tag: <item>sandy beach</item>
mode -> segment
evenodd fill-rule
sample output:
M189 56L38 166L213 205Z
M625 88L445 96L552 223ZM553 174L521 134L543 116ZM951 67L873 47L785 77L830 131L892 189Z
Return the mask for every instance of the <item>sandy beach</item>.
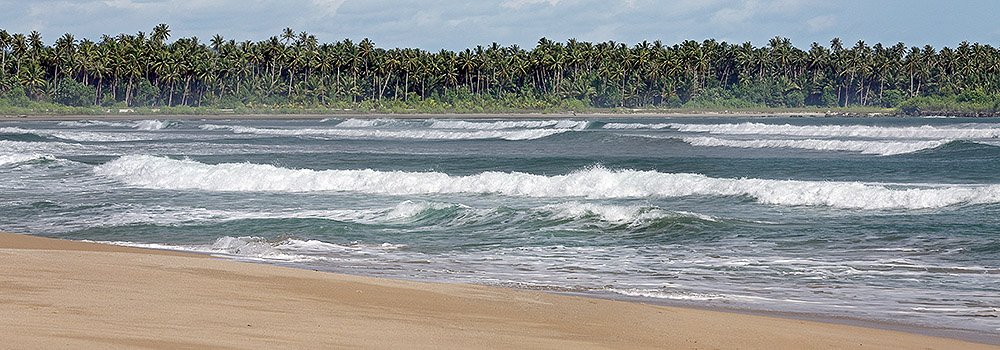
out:
M200 349L295 348L434 348L645 349L996 349L1000 347L893 331L805 321L669 307L470 285L410 282L329 273L221 260L199 255L67 241L0 233L0 327L3 331L3 349L73 348L78 349L140 348Z
M289 120L334 118L341 119L377 119L381 118L400 119L555 119L578 118L698 118L753 117L820 117L836 115L821 112L803 111L777 112L773 113L763 112L721 112L707 111L695 113L645 113L623 114L595 113L567 113L485 114L426 114L422 113L406 114L386 114L376 113L364 114L360 113L352 114L224 114L198 115L168 114L130 114L80 115L0 115L0 121L71 121L94 120Z

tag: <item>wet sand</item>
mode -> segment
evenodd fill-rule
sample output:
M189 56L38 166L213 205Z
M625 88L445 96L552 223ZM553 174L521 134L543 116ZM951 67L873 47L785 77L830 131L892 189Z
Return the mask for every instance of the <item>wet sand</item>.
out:
M465 348L609 349L1000 349L996 346L863 327L662 306L471 285L414 282L345 275L215 259L203 255L76 242L0 233L0 330L3 348L23 349L50 348L100 349L129 348L210 349L285 348L391 348L424 349Z

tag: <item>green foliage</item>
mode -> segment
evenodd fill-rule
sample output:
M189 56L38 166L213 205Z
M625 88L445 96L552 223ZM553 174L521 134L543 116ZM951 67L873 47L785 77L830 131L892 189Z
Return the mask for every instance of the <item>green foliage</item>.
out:
M972 89L963 91L959 94L955 98L957 102L963 103L967 103L977 105L984 105L989 104L993 102L990 96L989 96L984 92L980 89Z
M139 80L137 85L133 104L139 106L156 106L161 104L160 101L161 89L151 83L148 79L143 78Z
M688 109L738 109L764 107L764 104L743 99L736 98L733 91L726 90L720 87L715 87L702 90L700 94L680 107ZM746 93L752 90L742 91Z
M969 113L973 114L984 113L996 113L1000 112L1000 95L989 95L977 90L966 90L957 95L935 96L920 96L909 99L901 103L898 108L903 112L909 114L950 113Z
M96 88L84 84L72 79L65 78L59 80L53 89L52 96L54 102L69 106L92 106L96 100L97 95Z
M796 108L805 107L805 96L802 92L798 90L793 90L795 91L790 91L785 94L783 103L784 107Z
M39 113L61 113L68 110L58 106L89 106L97 101L103 108L86 109L106 113L128 110L173 113L311 113L491 113L682 108L705 109L816 108L820 109L898 107L908 111L997 111L1000 71L985 62L1000 61L1000 51L988 45L961 43L954 50L858 43L848 46L835 39L828 48L814 43L808 51L793 47L788 39L776 37L765 47L708 40L670 44L642 42L631 46L617 42L588 43L572 40L562 43L543 39L533 48L493 45L468 50L431 52L410 48L381 49L369 40L320 43L309 33L254 42L226 41L220 36L209 45L187 37L169 43L167 25L159 25L150 36L125 34L100 40L62 41L59 48L42 45L31 50L7 50L0 80L0 103L7 108L22 108Z
M888 108L895 108L899 106L905 99L904 92L897 90L889 90L885 91L881 101L881 106Z
M16 86L2 95L2 100L6 102L6 104L16 107L28 107L31 102L25 92L24 88L20 86Z
M110 107L116 104L116 100L114 98L111 94L105 94L101 97L100 102L101 100L100 105L104 107Z

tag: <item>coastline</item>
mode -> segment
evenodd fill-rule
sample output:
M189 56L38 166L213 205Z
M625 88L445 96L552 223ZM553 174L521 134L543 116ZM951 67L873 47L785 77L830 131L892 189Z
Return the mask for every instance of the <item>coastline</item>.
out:
M872 328L734 313L664 306L473 285L415 282L356 276L214 259L198 254L103 245L5 233L0 233L0 296L0 328L5 330L5 346L16 348L263 348L555 348L559 349L616 348L735 348L768 349L859 348L1000 349L998 346Z
M551 113L469 114L453 113L431 114L393 114L389 113L353 114L209 114L202 115L196 114L116 114L94 115L49 115L45 114L25 115L0 115L0 121L70 121L93 120L254 120L310 120L333 119L377 119L382 118L419 120L430 119L556 119L583 118L632 119L679 118L739 118L772 117L831 117L842 116L863 117L859 114L830 113L805 111L773 112L729 112L708 111L704 112L667 112L623 114L613 113Z
M913 113L889 112L833 111L799 110L790 109L773 111L715 110L648 111L640 110L629 112L551 112L495 113L392 113L382 112L360 113L279 113L242 114L230 113L206 114L143 114L131 112L124 113L90 114L0 114L0 121L70 121L93 120L148 120L152 119L173 120L310 120L333 119L375 119L384 118L410 120L439 119L555 119L578 118L634 119L679 118L753 118L776 117L806 117L811 118L834 117L863 118L898 118L947 117L1000 118L1000 113L962 112L958 111L946 112L917 112Z

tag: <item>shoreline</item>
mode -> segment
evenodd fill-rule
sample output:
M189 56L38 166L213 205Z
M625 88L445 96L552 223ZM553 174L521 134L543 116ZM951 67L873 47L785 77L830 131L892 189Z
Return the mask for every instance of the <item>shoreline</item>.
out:
M721 112L706 112L702 113L649 113L627 114L603 113L530 113L498 114L469 114L453 113L431 114L400 114L382 113L360 114L220 114L194 115L172 114L124 114L90 115L0 115L0 121L71 121L94 120L311 120L334 119L379 119L383 118L407 120L448 119L496 119L500 120L509 119L560 119L583 118L632 119L680 118L737 118L744 117L748 118L763 117L827 117L832 115L826 113L814 112L745 113L741 112L725 113Z
M93 120L247 120L310 120L333 119L378 119L382 118L408 120L445 119L498 119L556 119L579 118L632 119L695 118L757 118L780 117L825 118L914 118L937 117L1000 118L1000 113L960 112L922 113L881 112L796 110L776 111L704 110L706 111L634 111L630 113L598 112L562 112L546 113L540 112L506 113L392 113L383 112L363 113L273 113L249 114L221 113L215 114L139 114L135 113L107 114L16 114L0 114L0 121L70 121Z
M0 233L0 295L6 301L0 304L0 328L13 331L5 344L15 347L127 348L145 346L164 348L340 347L361 348L405 347L410 348L470 347L561 348L731 348L788 349L819 348L879 348L1000 349L1000 346L865 327L677 307L475 285L402 281L217 259L200 254L127 247Z
M824 324L832 324L881 330L902 332L914 335L951 339L990 345L1000 346L1000 333L991 333L967 329L927 326L884 320L867 319L847 316L835 316L816 313L752 309L709 305L693 302L683 302L667 299L660 299L651 297L631 296L609 292L587 291L573 291L557 289L533 288L520 288L513 286L499 286L483 284L472 284L472 285L521 291L536 292L575 297L589 298L619 302L654 305L672 308L676 308L761 317L813 322ZM286 267L296 269L304 269L328 273L426 283L457 284L446 280L418 279L414 280L380 277L375 275L355 274L333 270L318 270L292 263L275 264L262 261L245 261L250 263ZM195 254L209 254L201 252L191 252ZM220 257L228 260L230 257Z

